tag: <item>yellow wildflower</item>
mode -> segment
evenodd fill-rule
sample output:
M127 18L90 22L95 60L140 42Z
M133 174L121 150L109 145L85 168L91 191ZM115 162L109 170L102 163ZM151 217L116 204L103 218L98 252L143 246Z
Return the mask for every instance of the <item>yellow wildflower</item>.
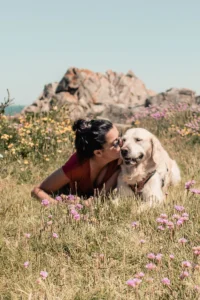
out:
M6 140L10 139L9 138L9 135L5 134L4 133L1 137L1 139Z
M135 122L135 125L139 125L140 123L139 119L138 121L137 119Z

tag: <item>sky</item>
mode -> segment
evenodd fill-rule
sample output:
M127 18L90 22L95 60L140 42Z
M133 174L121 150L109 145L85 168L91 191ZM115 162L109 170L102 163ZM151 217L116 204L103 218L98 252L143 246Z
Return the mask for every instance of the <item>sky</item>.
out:
M0 1L0 103L7 95L7 88L14 99L14 104L29 105L37 98L42 91L45 84L60 80L69 67L85 68L97 72L104 72L110 69L117 72L125 73L130 69L145 83L146 87L158 93L173 87L191 89L200 95L200 0L170 0L166 1L158 0L122 0L103 0L99 1L91 0L77 1L59 0L55 1L49 0L17 0Z

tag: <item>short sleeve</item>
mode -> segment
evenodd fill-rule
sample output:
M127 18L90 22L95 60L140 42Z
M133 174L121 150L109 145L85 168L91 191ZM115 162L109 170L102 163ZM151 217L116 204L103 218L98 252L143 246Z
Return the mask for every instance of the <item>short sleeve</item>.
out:
M72 180L72 171L78 166L78 162L77 155L75 152L69 159L62 167L62 169L66 176L71 180Z

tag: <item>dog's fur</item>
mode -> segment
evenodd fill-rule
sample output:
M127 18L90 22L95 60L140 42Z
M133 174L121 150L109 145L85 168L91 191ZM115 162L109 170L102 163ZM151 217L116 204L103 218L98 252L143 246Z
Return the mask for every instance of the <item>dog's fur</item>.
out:
M123 137L123 145L121 149L121 154L123 161L118 179L118 184L117 186L120 193L126 196L133 196L133 186L145 181L145 177L148 179L141 190L140 195L144 201L150 201L150 206L155 201L162 201L164 198L164 193L169 185L176 185L180 180L180 171L175 161L170 158L168 154L164 149L158 139L150 132L142 128L133 128L128 130ZM151 173L155 171L155 174ZM152 176L148 174L153 174Z

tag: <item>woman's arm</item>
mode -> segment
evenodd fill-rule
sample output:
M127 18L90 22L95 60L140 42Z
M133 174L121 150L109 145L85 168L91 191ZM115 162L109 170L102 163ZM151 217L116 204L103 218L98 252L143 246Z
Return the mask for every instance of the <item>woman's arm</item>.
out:
M65 174L62 169L63 168L59 168L59 169L55 171L48 177L38 186L34 187L31 193L32 196L40 200L47 199L52 203L57 203L59 202L55 200L48 194L50 194L58 190L70 182L70 180Z

